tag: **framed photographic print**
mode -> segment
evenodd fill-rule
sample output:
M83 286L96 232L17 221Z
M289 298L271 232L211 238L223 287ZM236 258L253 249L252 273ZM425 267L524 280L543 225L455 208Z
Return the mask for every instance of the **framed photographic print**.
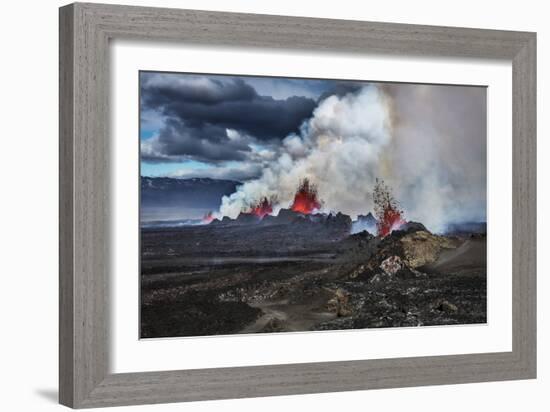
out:
M77 408L534 378L536 374L535 163L536 35L532 33L77 3L60 8L60 402Z

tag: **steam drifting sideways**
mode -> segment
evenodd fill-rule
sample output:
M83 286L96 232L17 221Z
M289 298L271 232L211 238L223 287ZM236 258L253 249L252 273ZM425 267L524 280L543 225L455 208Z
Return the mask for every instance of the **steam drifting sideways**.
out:
M323 203L315 208L324 212L341 212L354 217L374 209L373 193L377 178L382 178L392 187L403 208L404 213L411 219L421 221L433 231L442 232L452 223L463 221L485 221L485 208L484 111L479 107L480 113L469 107L458 107L469 115L464 121L477 123L479 130L472 136L467 133L468 125L452 124L446 127L441 126L440 110L457 110L438 92L431 91L436 86L398 86L410 90L395 92L396 86L366 85L342 96L332 95L321 100L309 119L305 120L298 133L288 134L273 154L273 160L263 162L260 178L246 181L234 194L224 197L216 217L236 217L251 204L265 198L277 198L272 213L276 214L279 210L292 204L296 189L305 177L316 186ZM417 111L434 111L435 122L418 115ZM457 90L458 94L484 94L483 89ZM421 108L416 111L409 106L420 104L430 104L430 109ZM466 150L454 151L462 144L466 145ZM406 104L405 113L399 109Z
M353 216L372 210L372 192L376 178L383 171L381 158L384 149L391 142L391 127L389 107L386 102L387 98L380 87L369 85L350 92L342 96L332 95L323 99L313 111L311 118L304 121L298 133L292 133L284 138L272 161L265 162L260 178L243 183L236 193L222 199L219 215L234 218L254 199L276 196L279 201L274 207L274 214L282 207L291 207L296 194L296 189L304 179L314 184L323 203L315 205L315 209L325 212L341 212Z
M141 240L141 337L152 337L447 324L486 322L486 89L482 87L170 73L140 72Z

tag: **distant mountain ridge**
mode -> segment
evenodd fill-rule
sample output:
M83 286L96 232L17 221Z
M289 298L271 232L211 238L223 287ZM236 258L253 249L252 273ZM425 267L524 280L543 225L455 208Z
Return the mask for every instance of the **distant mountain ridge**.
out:
M449 224L445 233L448 234L470 234L474 233L481 234L487 234L487 222L462 222L460 223L455 223Z
M142 176L140 184L140 202L142 220L158 220L199 218L207 212L219 209L222 197L234 193L241 183L237 181L206 178L196 178L182 179L166 177L150 177Z
M141 182L142 190L144 187L151 188L155 188L160 189L172 187L188 187L202 185L208 186L219 185L234 185L234 186L242 184L241 182L230 180L207 178L209 177L199 178L183 178L161 177L157 177L141 176Z

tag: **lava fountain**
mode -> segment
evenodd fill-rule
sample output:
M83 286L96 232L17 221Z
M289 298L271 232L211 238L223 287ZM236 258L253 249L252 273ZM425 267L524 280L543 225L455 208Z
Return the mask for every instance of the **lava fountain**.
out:
M290 210L297 212L305 214L310 214L316 211L321 208L321 203L318 198L316 185L311 184L307 178L304 178L301 182L296 192L293 203Z
M375 214L377 219L377 230L379 236L384 237L390 234L393 230L397 230L407 222L403 217L403 213L393 196L390 189L381 179L377 179L373 193Z
M273 209L272 204L267 198L268 197L264 197L258 202L250 208L250 213L262 218L273 213Z
M214 219L214 216L212 211L208 212L203 216L202 221L203 224L207 224L211 223Z

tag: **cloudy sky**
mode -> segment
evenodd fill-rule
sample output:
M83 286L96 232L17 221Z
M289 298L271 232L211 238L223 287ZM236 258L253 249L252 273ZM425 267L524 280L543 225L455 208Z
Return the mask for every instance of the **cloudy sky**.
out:
M298 133L302 123L311 116L321 97L356 87L354 82L339 82L327 80L311 80L257 77L198 75L175 73L140 72L141 116L140 120L141 158L141 175L147 176L192 177L212 177L244 181L258 177L266 162L272 160L284 138L293 133Z
M223 198L217 216L236 217L240 212L264 197L277 199L274 210L289 206L301 179L308 178L317 186L326 212L340 211L353 217L373 210L372 191L377 178L381 178L390 186L409 219L423 222L432 230L443 230L447 224L460 221L486 221L486 87L384 83L235 76L194 75L179 73L140 72L141 172L142 176L164 176L184 178L205 177L236 180L243 183L234 194Z

